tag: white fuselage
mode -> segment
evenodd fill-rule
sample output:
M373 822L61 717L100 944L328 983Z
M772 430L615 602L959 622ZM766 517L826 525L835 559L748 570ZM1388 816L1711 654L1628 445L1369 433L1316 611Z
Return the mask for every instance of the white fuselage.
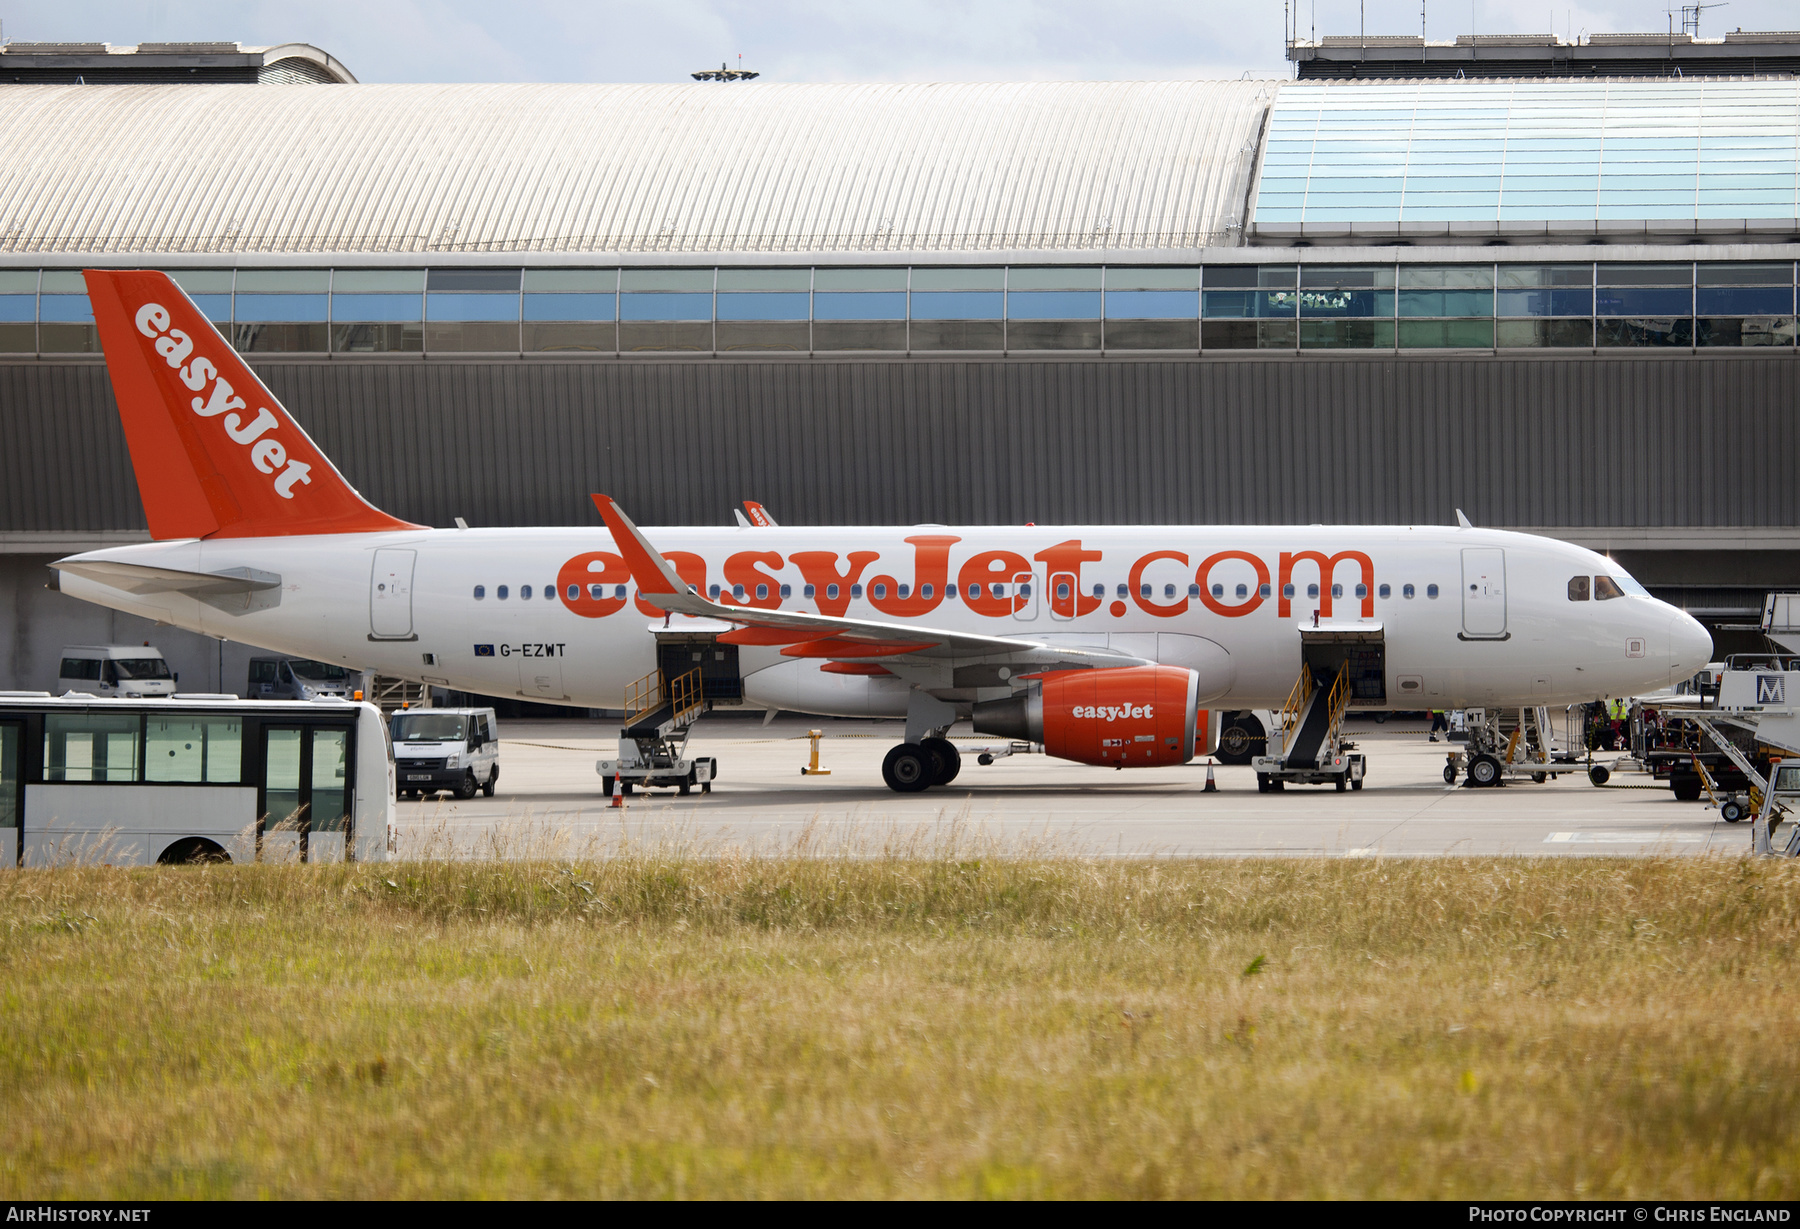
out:
M728 602L742 582L745 604L1058 644L1101 646L1169 664L1187 664L1199 646L1229 659L1206 705L1224 709L1278 706L1296 681L1304 628L1380 624L1389 708L1563 704L1656 689L1704 667L1712 642L1695 620L1638 590L1610 600L1570 600L1570 578L1623 575L1604 556L1549 539L1503 531L1433 527L916 527L896 528L663 528L644 531L689 583ZM134 594L65 572L60 586L73 596L219 638L482 694L617 709L627 685L655 670L663 614L640 601L606 528L517 528L171 541L97 551L77 557L212 574L247 568L280 576L279 597L236 612L173 592ZM820 662L748 645L739 651L747 703L847 715L904 715L906 681L829 677L830 687L814 687ZM724 625L676 615L666 630L725 630ZM837 603L827 602L826 577L839 586ZM1325 577L1316 556L1337 560Z

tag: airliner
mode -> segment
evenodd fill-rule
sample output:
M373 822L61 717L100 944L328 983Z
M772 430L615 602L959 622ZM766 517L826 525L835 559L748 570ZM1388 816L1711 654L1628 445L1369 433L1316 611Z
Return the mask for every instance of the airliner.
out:
M592 495L600 525L546 528L432 528L399 520L364 501L185 294L159 271L90 270L84 274L153 541L59 559L59 588L78 598L213 637L470 692L572 706L617 708L637 680L698 665L710 693L753 708L906 722L882 772L889 787L908 793L948 782L959 766L945 733L960 719L984 733L1026 740L1063 759L1118 768L1181 765L1214 750L1221 714L1282 706L1303 670L1336 671L1350 683L1350 706L1374 709L1561 705L1653 690L1690 676L1708 662L1712 640L1699 622L1650 595L1611 559L1557 540L1469 525L1443 526L1003 526L801 527L777 524L758 504L733 527L639 528L612 498Z

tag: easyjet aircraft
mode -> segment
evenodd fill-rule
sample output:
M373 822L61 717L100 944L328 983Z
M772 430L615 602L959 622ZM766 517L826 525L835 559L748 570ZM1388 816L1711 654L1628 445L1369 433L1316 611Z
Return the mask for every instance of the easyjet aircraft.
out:
M1699 623L1649 595L1606 557L1550 539L1465 526L1148 526L808 528L778 526L759 508L737 528L637 528L610 498L593 496L606 527L434 529L401 521L372 507L349 485L180 289L156 271L87 271L86 278L153 542L78 554L57 562L64 592L116 609L251 645L489 695L616 709L628 685L659 668L700 663L712 692L737 691L746 706L906 721L905 740L888 755L884 775L894 789L921 790L955 775L955 752L942 736L957 718L973 718L978 731L1041 742L1052 756L1121 767L1179 764L1212 750L1219 712L1280 706L1306 662L1348 671L1355 704L1371 708L1554 705L1657 689L1705 665L1712 643Z

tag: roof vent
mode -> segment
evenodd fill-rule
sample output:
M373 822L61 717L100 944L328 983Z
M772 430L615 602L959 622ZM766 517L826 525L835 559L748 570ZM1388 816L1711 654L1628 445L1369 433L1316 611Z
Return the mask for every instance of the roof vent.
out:
M220 54L238 53L242 46L237 42L145 42L138 45L137 49L140 54L197 53Z
M17 41L6 44L1 50L8 54L108 54L109 44L102 42L22 42Z

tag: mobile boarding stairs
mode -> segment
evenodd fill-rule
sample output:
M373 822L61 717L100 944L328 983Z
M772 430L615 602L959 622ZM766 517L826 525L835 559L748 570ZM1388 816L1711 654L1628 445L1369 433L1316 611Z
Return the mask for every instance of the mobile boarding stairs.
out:
M697 668L671 678L660 669L633 683L626 692L617 759L600 759L595 765L609 793L631 794L634 788L674 788L686 796L696 786L708 794L718 769L714 757L689 757L686 746L693 725L708 707L702 693L701 672Z
M1328 666L1306 661L1285 705L1275 717L1279 753L1252 758L1260 792L1281 791L1288 784L1333 784L1337 790L1362 789L1365 770L1365 758L1341 737L1351 697L1349 663L1341 662L1334 673Z

